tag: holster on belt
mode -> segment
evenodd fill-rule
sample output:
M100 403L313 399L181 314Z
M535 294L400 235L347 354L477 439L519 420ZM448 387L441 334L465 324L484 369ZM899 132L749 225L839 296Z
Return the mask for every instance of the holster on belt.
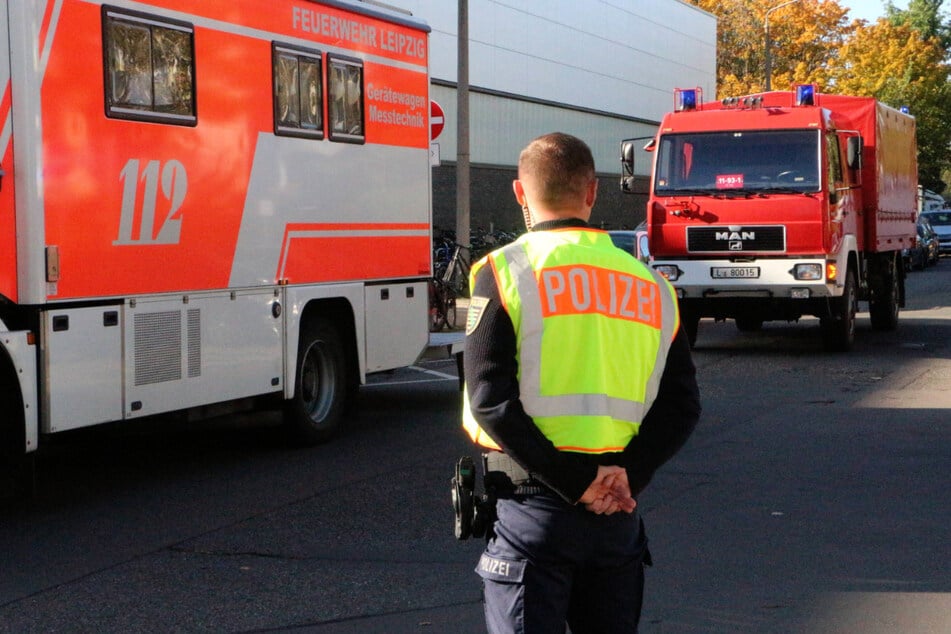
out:
M501 452L494 451L483 454L483 463L485 471L485 480L486 488L493 487L498 494L529 495L551 492L549 488L539 481L508 455Z

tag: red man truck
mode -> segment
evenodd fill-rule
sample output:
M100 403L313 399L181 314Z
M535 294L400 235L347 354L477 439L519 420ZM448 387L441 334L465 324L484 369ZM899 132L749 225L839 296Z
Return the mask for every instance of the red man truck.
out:
M899 307L904 305L904 269L901 254L916 239L917 171L914 117L869 98L818 93L814 85L799 85L793 89L703 104L700 90L675 90L675 110L665 116L647 148L654 152L647 217L652 266L667 276L679 294L683 324L693 345L701 318L733 319L741 331L757 331L766 320L796 320L805 315L818 316L825 349L845 351L853 344L858 301L867 301L873 329L891 330L897 327ZM622 142L622 189L630 190L634 171L634 140Z
M428 343L428 281L432 273L428 25L408 12L352 0L7 0L0 7L0 487L29 466L33 452L50 436L67 430L173 412L200 415L262 400L284 404L287 429L297 441L308 445L328 438L339 425L348 399L368 374L413 364Z

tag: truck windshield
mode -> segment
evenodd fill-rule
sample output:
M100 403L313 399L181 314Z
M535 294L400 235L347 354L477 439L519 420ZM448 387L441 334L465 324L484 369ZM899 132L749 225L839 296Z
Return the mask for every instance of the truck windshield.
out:
M778 193L817 192L820 188L819 170L820 142L819 132L810 130L768 130L764 131L737 131L670 134L662 136L659 146L653 190L659 195L728 195L732 193Z

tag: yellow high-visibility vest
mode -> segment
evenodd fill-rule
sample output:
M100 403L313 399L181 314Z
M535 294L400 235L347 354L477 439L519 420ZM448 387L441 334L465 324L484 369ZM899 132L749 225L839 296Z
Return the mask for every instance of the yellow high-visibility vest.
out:
M638 432L642 419L656 397L667 354L680 323L675 291L665 278L615 246L606 232L590 229L572 228L525 234L516 241L489 254L473 266L472 276L485 265L492 268L502 301L515 329L518 352L518 377L521 403L541 431L559 450L593 454L621 451ZM499 447L481 428L470 410L467 389L464 396L464 426L475 443L491 448Z

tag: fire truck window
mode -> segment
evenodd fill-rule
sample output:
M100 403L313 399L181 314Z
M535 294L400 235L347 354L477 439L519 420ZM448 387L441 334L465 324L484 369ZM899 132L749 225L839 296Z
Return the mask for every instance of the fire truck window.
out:
M320 52L293 48L275 44L273 50L274 121L276 134L317 138L323 138L323 117L321 58Z
M331 57L328 60L330 72L328 86L330 133L331 140L349 142L362 143L364 138L363 67L360 61L347 58Z
M321 96L322 90L320 70L320 62L301 60L299 78L301 88L301 128L320 129L322 122Z
M282 55L277 58L275 66L275 94L278 126L299 127L300 119L299 87L298 82L298 65L296 57Z
M839 148L838 140L834 133L826 136L828 150L830 177L830 187L834 188L836 183L841 183L843 180L843 173Z
M194 85L193 27L188 24L169 21L145 15L120 13L108 7L103 7L103 29L105 56L105 99L108 117L154 121L184 125L193 125L197 122Z

